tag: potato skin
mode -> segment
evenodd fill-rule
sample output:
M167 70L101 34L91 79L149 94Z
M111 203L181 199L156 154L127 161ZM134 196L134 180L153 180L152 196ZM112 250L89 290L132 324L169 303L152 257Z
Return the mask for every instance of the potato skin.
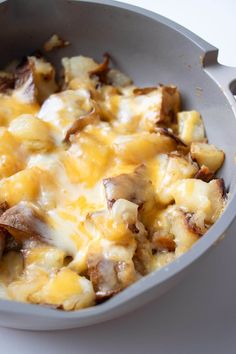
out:
M201 166L206 166L212 174L216 173L220 168L224 162L225 156L224 152L213 145L212 145L205 143L195 142L191 144L190 152L193 160L197 161L200 167Z

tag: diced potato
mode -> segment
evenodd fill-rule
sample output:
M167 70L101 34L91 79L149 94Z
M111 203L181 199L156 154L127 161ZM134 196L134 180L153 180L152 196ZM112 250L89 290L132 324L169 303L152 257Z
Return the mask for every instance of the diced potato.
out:
M135 249L135 245L131 247L123 246L109 241L103 242L94 242L89 249L87 261L88 271L89 276L95 290L96 296L98 300L110 297L129 285L136 280L136 275L134 265L132 259Z
M187 215L185 212L175 205L171 205L157 214L157 218L152 232L152 239L153 247L159 251L162 251L174 253L176 257L180 256L188 250L198 239L200 235L198 231L197 226L189 223Z
M224 161L225 156L224 152L213 145L212 145L205 143L197 142L195 142L191 144L191 148L190 150L192 158L197 161L197 163L201 166L205 165L209 168L210 172L215 173L222 165Z
M44 49L46 52L50 52L55 49L58 48L62 48L68 46L70 44L69 41L63 39L56 34L53 34L44 44Z
M123 221L128 223L129 224L134 224L137 222L138 214L138 205L125 199L117 199L112 206L112 211L111 209L112 217L119 222Z
M19 172L10 177L7 178L0 181L0 202L6 201L10 206L17 204L21 201L36 201L40 190L40 187L38 177L38 168L32 168L30 169L26 169Z
M114 148L116 153L119 158L128 163L138 164L144 162L149 159L160 153L166 153L175 150L176 146L176 142L171 138L160 134L150 133L138 133L140 134L127 135L119 138L114 141Z
M212 180L209 184L209 197L211 201L213 207L212 208L211 223L215 223L222 213L224 209L226 201L226 193L225 189L224 180L222 179L214 179L216 180Z
M35 151L42 150L46 151L52 148L53 144L52 139L50 135L50 126L45 122L39 119L32 115L26 114L21 115L12 121L9 128L10 132L31 151Z
M48 96L56 91L58 87L55 81L55 70L53 66L43 58L37 58L33 56L28 57L25 63L17 69L16 76L16 80L15 89L13 92L13 97L17 98L19 101L27 103L33 103L38 102L41 104Z
M205 135L204 125L202 119L200 115L197 111L183 111L185 112L180 112L177 114L178 124L178 130L179 136L184 143L189 144L196 141L201 142L206 140Z
M212 180L211 182L207 183L197 179L184 179L176 182L172 187L172 194L176 204L186 209L186 211L195 213L199 211L199 210L205 214L205 221L209 223L214 223L220 215L223 210L225 202L224 191L224 186L222 180Z
M103 180L103 184L105 189L105 193L108 207L110 207L119 199L125 199L140 206L142 206L145 202L152 201L154 197L154 191L151 182L147 176L147 171L146 166L142 165L135 169L133 173L126 174L124 173L117 176L110 177Z
M75 90L68 90L52 95L45 101L40 110L37 116L43 121L48 123L51 128L51 133L55 141L60 145L64 140L69 129L74 125L76 121L81 119L85 116L93 112L94 107L89 90L86 88L82 88Z
M110 95L106 95L104 100L100 102L106 117L108 116L117 130L122 133L132 133L144 131L150 132L154 132L159 122L170 122L179 109L180 101L179 93L176 87L172 86L159 86L161 87L145 88L134 88L132 91L126 90L124 95L116 94Z
M116 69L110 69L107 74L107 78L108 84L110 84L115 87L126 87L132 84L132 80L126 75L120 71Z
M92 71L98 68L99 64L97 63L92 59L87 57L81 56L77 56L75 57L67 58L63 58L62 60L62 64L64 69L64 73L65 79L64 85L69 88L75 89L84 85L91 85L92 87L96 84L96 80L95 78L91 79L89 73Z
M180 210L177 209L176 211L170 212L170 216L171 224L170 232L174 235L174 240L176 244L175 254L176 256L177 257L188 251L199 238L200 235L196 232L193 231L191 227L189 227L185 214Z
M46 284L38 291L31 294L30 299L33 303L45 304L58 307L68 311L71 310L76 310L90 306L94 305L95 301L95 294L91 282L84 277L81 277L71 270L66 268L62 268L58 273L54 274Z
M122 220L114 219L107 211L91 213L87 218L86 223L87 230L91 233L92 238L93 237L102 239L103 238L110 241L119 243L119 244L128 246L129 244L133 246L134 240L134 236L132 232L128 227L128 224Z
M160 154L155 158L156 166L156 170L154 176L154 181L153 181L157 194L158 201L164 204L169 204L173 199L171 191L171 186L178 180L186 178L190 178L194 176L198 171L198 167L186 158L180 155L176 154Z

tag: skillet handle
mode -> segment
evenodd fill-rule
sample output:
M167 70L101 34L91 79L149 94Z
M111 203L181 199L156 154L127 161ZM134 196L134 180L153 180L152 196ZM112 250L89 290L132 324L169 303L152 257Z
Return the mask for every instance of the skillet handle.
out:
M215 80L220 87L223 92L227 97L231 104L235 114L236 114L236 68L223 65L216 63L205 68L205 71L211 76L213 80Z

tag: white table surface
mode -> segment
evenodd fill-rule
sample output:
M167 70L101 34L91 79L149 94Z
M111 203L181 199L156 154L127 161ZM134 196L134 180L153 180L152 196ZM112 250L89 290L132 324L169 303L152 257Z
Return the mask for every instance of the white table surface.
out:
M60 332L34 332L20 331L0 328L0 353L15 354L55 354L122 354L150 354L154 353L163 354L236 354L236 222L231 228L219 247L215 247L192 271L185 280L169 293L158 300L129 315L116 320L90 327ZM145 7L172 19L188 28L220 49L219 61L227 65L236 66L236 0L144 0L130 0L125 2Z

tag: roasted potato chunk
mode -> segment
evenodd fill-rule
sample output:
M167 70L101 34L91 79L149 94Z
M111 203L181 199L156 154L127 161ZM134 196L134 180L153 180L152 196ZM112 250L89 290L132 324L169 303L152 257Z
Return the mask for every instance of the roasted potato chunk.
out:
M172 187L172 194L175 201L176 205L186 208L187 211L195 213L200 209L205 215L205 221L211 224L215 222L222 212L224 208L225 202L225 192L223 180L219 179L213 180L211 182L207 183L197 179L184 179L176 182Z
M81 56L75 56L77 57L65 58L62 59L62 63L64 70L64 88L70 88L75 89L85 85L87 85L91 88L95 88L94 87L99 80L95 77L91 78L91 72L96 71L100 65L92 59L87 57Z
M107 201L108 207L110 207L119 199L125 199L140 206L148 200L153 198L154 193L151 181L145 176L145 170L146 170L145 166L141 166L132 173L130 174L123 174L113 177L107 178L103 180L103 184L105 188L106 199Z
M88 274L93 285L96 295L97 301L100 301L112 296L126 287L130 284L135 281L136 277L134 266L132 259L133 253L133 249L125 248L124 246L116 245L112 243L107 243L104 245L95 244L90 247L87 259ZM108 257L104 256L104 250L106 249Z
M187 144L188 145L193 142L203 142L206 140L205 135L204 125L202 119L200 115L197 111L187 111L185 112L180 112L177 114L178 124L178 130L179 136L183 142Z
M217 172L223 164L225 156L224 152L213 145L205 143L197 142L195 142L191 144L190 152L193 160L197 161L197 163L201 166L206 166L209 170L213 174Z
M168 207L162 211L158 213L152 232L151 240L153 248L159 252L174 252L176 258L177 257L186 252L198 239L201 235L199 228L195 225L193 219L190 223L189 216L183 210L175 205Z
M50 126L52 135L55 141L58 145L64 141L68 141L71 135L81 130L89 124L92 124L98 121L99 115L96 103L91 98L90 92L86 88L81 88L77 90L67 90L50 96L43 104L38 114L38 118L44 121Z
M173 197L171 191L172 185L178 180L186 178L190 178L194 176L198 172L198 168L196 164L192 163L188 158L179 154L168 154L159 154L155 160L156 166L155 182L154 185L157 195L158 201L163 204L168 204L173 201Z
M26 202L20 202L19 204L12 207L5 211L0 217L0 227L9 232L16 240L21 241L31 237L40 239L44 241L48 241L50 239L49 234L49 230L45 223L43 219L42 213L35 207L31 204Z
M179 108L180 102L179 92L175 86L160 86L152 89L142 88L144 89L135 88L132 90L126 90L126 94L122 95L118 93L113 95L108 95L98 103L102 106L102 110L106 112L105 116L110 118L111 122L114 126L117 129L121 132L129 132L131 133L143 131L151 132L155 131L158 123L163 123L170 122L176 114Z
M46 98L57 90L57 85L55 81L55 70L53 66L43 58L37 58L32 56L27 58L26 62L18 68L16 74L16 78L15 89L13 93L14 97L22 101L27 103L38 102L41 104Z

